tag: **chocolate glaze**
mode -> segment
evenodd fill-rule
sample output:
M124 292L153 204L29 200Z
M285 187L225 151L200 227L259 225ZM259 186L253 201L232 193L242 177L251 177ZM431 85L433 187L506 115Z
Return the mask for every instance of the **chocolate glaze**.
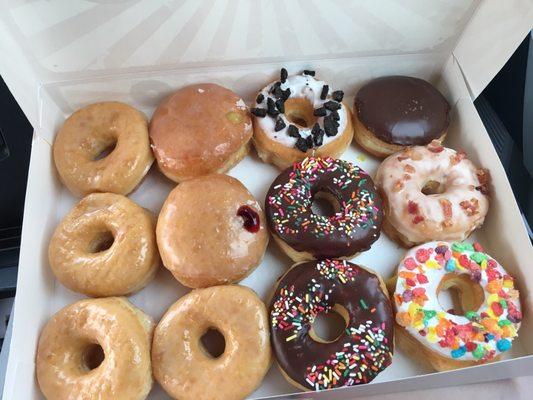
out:
M346 161L329 158L321 159L309 158L283 171L272 184L267 194L265 209L270 230L292 248L300 252L310 252L316 259L335 258L353 255L358 252L367 250L379 237L383 217L381 199L377 192L372 180L366 172ZM314 195L322 191L333 196L340 206L340 212L328 218L315 215L311 209Z
M369 382L391 363L393 350L393 315L390 301L382 289L378 277L369 271L349 262L336 260L325 260L296 264L279 280L269 307L271 339L274 353L280 366L290 378L302 386L314 390L365 383ZM323 343L313 340L309 333L319 307L324 308L317 313L330 311L335 304L341 305L347 310L348 319L346 328L338 338L331 342ZM324 369L328 359L357 364L350 372L356 373L355 378L341 369L341 377L334 383L320 382L318 373L329 374ZM309 298L322 298L321 302L311 304L294 300L295 298L304 299ZM368 329L355 334L352 328L358 329L361 325L367 324ZM302 328L297 329L290 323L295 321ZM289 316L284 315L288 305L291 311ZM370 343L364 338L369 335L374 339ZM350 358L354 354L361 358L357 359Z
M438 138L447 130L449 123L449 114L450 106L442 94L429 83L421 79L404 76L390 76L372 80L360 89L355 98L355 110L361 123L379 139L388 143L400 145L425 145Z

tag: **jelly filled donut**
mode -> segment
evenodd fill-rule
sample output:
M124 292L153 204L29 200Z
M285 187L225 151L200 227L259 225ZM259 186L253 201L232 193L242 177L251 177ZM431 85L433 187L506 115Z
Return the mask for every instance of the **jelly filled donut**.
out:
M315 71L305 71L300 75L287 76L287 71L283 68L281 72L280 80L270 84L260 91L256 99L256 107L251 110L254 115L254 134L253 141L260 158L281 168L285 168L311 155L318 157L340 157L352 141L353 132L350 109L342 102L344 94L341 90L333 91L325 82L314 79Z
M123 298L109 298L81 300L62 309L48 321L39 338L36 361L36 373L39 386L45 397L50 400L85 399L141 400L147 398L152 386L152 375L150 353L153 324L150 318Z
M364 85L358 92L355 98L354 115L355 141L369 152L379 157L385 157L401 150L407 146L418 145L425 145L434 140L443 141L449 125L449 104L441 93L429 83L421 79L404 76L390 76L375 79Z
M482 225L489 206L488 189L490 177L487 170L478 168L466 157L465 153L442 147L436 140L427 146L417 146L408 148L385 159L377 170L376 183L383 198L385 219L383 229L387 235L405 247L409 247L432 240L464 240L474 230Z
M73 291L96 297L126 295L142 289L154 276L160 264L156 242L154 216L124 196L108 193L93 193L82 199L59 224L52 237L49 247L49 260L52 270L59 281Z
M393 316L392 309L384 283L380 277L365 268L345 261L332 260L297 263L279 280L270 305L270 326L272 347L281 371L290 383L303 390L319 390L367 383L371 381L382 371L391 364L394 344L393 339ZM327 341L319 337L314 329L313 324L317 315L333 311L341 315L345 321L345 329L335 340Z
M176 279L186 286L195 288L235 282L241 280L257 267L262 259L268 243L268 234L263 211L253 196L237 179L221 174L213 174L186 181L177 186L169 195L164 204L160 213L157 225L157 239L163 263L172 273Z
M295 261L329 258L350 258L362 251L368 250L373 243L379 238L382 219L381 200L369 175L358 167L346 161L329 158L307 158L295 164L280 174L272 184L267 194L265 210L271 233L284 252ZM325 198L334 208L332 215L320 215L312 211L313 200Z
M55 137L53 148L53 157L60 179L73 194L81 196L94 192L109 192L126 195L136 187L148 171L153 161L148 135L148 128L145 116L134 108L125 104L117 102L103 102L90 105L75 112L67 119Z
M205 83L184 87L168 97L158 106L150 122L150 137L154 154L160 170L170 179L177 182L215 172L224 173L238 163L248 152L253 129L248 109L242 99L232 91L216 84Z
M153 371L155 378L169 395L176 399L188 400L205 399L236 400L245 398L258 387L270 366L271 360L267 312L263 303L251 289L236 285L226 285L194 290L181 298L169 308L155 329L152 350ZM218 330L225 340L224 352L216 358L212 355L201 340L202 336L209 330Z
M518 292L515 288L513 279L496 260L484 252L479 244L438 242L430 242L409 250L398 266L396 281L393 285L396 314L396 323L400 326L396 331L399 342L410 354L419 354L418 359L428 363L439 371L471 366L482 363L499 359L502 353L510 349L513 341L516 337L522 317ZM438 297L439 291L455 288L460 294L462 311L442 309Z

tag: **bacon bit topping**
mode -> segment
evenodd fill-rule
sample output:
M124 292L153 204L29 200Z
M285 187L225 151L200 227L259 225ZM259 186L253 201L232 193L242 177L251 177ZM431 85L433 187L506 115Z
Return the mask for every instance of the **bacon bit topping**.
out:
M466 158L466 154L463 150L456 152L455 154L450 157L450 162L452 166L453 166L459 163L464 159Z
M407 164L405 165L404 166L404 170L408 173L415 173L416 170L415 169L412 165L408 164Z
M473 198L468 201L468 200L461 201L460 204L461 208L463 209L467 216L472 216L478 213L479 203L477 199Z
M408 202L407 209L409 214L418 214L419 212L419 208L417 203L410 200Z
M417 215L413 218L412 223L416 225L417 224L423 221L424 221L424 217L420 216L421 215Z
M445 219L450 219L452 216L452 210L451 203L449 200L445 199L440 199L439 202L441 206Z
M397 159L400 163L401 162L408 159L410 158L406 156L398 156Z
M411 175L407 174L404 174L403 179L406 180L406 181L411 179Z
M433 140L427 147L428 150L435 153L439 153L443 151L444 149L444 148L439 141L435 140Z
M476 171L476 175L480 184L480 185L474 188L482 193L482 194L487 195L489 194L489 186L490 180L491 180L489 171L487 169L481 168Z
M404 184L401 180L397 180L393 188L394 193L395 192L398 192L403 189L404 185Z

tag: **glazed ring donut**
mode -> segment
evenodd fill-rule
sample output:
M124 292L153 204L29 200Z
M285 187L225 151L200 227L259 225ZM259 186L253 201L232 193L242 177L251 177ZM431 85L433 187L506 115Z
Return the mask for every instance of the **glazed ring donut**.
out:
M79 301L64 308L55 314L47 323L39 338L36 361L36 373L39 386L45 397L50 400L85 399L140 400L147 398L152 386L152 376L150 354L150 346L153 328L153 323L149 317L125 299L116 298L87 299Z
M385 223L383 229L387 235L405 247L409 247L432 240L464 240L474 230L482 225L489 206L488 188L490 177L487 170L478 168L466 157L465 153L442 147L437 141L427 146L417 146L408 148L385 159L378 169L376 176L376 184L380 191L384 204Z
M262 260L268 243L268 234L263 211L256 200L240 181L227 175L219 174L212 174L186 181L180 184L169 194L160 212L157 227L157 239L163 263L183 285L194 288L237 282L252 272Z
M211 173L224 173L241 161L249 151L249 142L252 136L252 123L247 106L237 94L219 85L206 83L187 86L177 91L159 104L150 122L150 137L154 154L160 170L170 179L176 182Z
M159 265L159 257L156 244L154 216L124 196L108 193L94 193L83 198L60 223L53 234L49 247L49 260L52 270L59 281L71 290L90 296L98 297L124 295L130 294L141 289L154 277Z
M346 161L329 158L307 158L301 162L295 164L280 174L272 184L267 194L265 210L271 233L284 252L295 261L329 258L352 258L359 252L367 250L379 238L382 219L381 200L369 175L358 167ZM329 216L316 214L311 207L316 198L324 198L334 207L334 213Z
M68 118L56 136L53 147L53 154L55 163L60 179L73 194L81 196L94 192L109 192L126 195L132 191L141 181L148 171L153 161L148 135L148 125L144 115L129 105L117 102L103 102L90 105L75 112ZM104 156L110 150L109 154Z
M243 399L258 387L270 366L271 358L267 314L265 306L253 291L245 287L234 285L228 285L194 290L181 298L169 308L155 329L152 351L152 359L154 376L168 394L174 398L183 400L210 399ZM219 357L215 358L210 354L201 342L201 336L210 329L217 329L225 338L225 349Z
M442 142L446 135L450 121L449 113L450 107L443 95L429 83L422 79L404 76L389 76L375 79L364 85L356 94L354 106L354 137L356 142L367 151L375 156L383 158L402 150L407 146L418 145L426 145L435 140Z
M428 362L434 369L441 371L470 366L499 359L502 353L510 349L513 341L516 337L522 317L518 292L515 288L513 279L498 262L484 252L479 244L436 242L430 242L409 250L398 266L397 279L393 289L398 328L396 332L400 344L410 354L419 354L418 359ZM461 295L463 313L443 309L438 300L438 292L454 287Z
M339 158L350 144L353 136L353 130L350 110L342 101L344 92L330 90L329 85L314 78L315 71L305 71L300 75L287 76L287 71L283 68L281 72L281 79L268 85L260 91L256 99L256 107L251 110L254 115L254 133L253 142L260 158L264 161L273 164L282 169L289 167L292 163L301 161L307 156Z
M320 390L366 383L371 381L392 362L393 346L393 315L391 305L384 282L378 275L365 268L345 261L335 260L305 262L294 265L278 282L270 305L271 339L274 353L282 373L290 383L303 390ZM313 324L317 315L334 311L343 317L346 326L341 335L331 341L324 340L315 332Z

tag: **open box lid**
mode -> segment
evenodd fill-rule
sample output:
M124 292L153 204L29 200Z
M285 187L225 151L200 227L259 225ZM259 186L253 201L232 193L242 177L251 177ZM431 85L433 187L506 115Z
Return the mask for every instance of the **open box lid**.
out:
M270 61L301 60L323 58L423 53L436 55L444 64L451 54L457 59L473 98L477 96L501 68L533 25L533 0L453 0L428 2L417 0L382 0L372 1L312 0L264 1L232 0L83 0L67 1L55 0L5 0L0 7L0 72L30 121L36 127L38 116L38 90L47 83L82 79L112 74L211 66L258 63Z

